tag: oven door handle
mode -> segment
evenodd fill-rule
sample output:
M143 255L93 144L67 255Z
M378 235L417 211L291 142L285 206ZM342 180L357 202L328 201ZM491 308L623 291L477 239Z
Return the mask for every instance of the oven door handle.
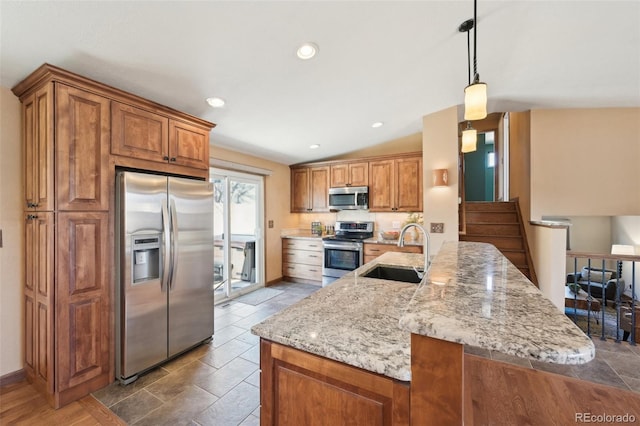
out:
M359 250L361 250L363 247L362 243L330 243L324 242L323 244L323 248L326 249Z

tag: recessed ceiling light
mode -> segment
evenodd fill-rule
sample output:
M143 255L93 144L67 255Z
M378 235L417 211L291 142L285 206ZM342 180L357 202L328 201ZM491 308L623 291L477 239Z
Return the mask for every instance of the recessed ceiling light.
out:
M211 107L216 108L220 108L224 106L225 105L225 101L223 99L216 97L209 97L211 98L207 98L206 101Z
M299 58L303 60L307 60L312 58L316 55L319 50L318 46L314 43L308 42L303 44L298 48L296 53Z
M320 145L318 144L313 144L308 147L311 149L316 149L320 147Z
M382 122L375 122L370 126L374 128L378 128L382 126L383 126L384 123Z

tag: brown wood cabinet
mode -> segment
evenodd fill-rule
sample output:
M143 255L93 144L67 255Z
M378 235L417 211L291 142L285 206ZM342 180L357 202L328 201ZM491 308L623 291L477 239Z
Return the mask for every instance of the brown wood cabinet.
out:
M213 124L58 68L45 64L12 89L22 102L25 187L25 277L24 294L25 354L24 365L26 376L56 409L105 386L114 380L114 282L113 269L115 206L114 192L115 168L119 166L204 178L208 177L209 133ZM165 149L176 160L161 164L153 159L152 151ZM161 117L158 125L154 117ZM110 156L110 148L117 150Z
M47 398L52 405L57 408L106 385L112 380L111 337L111 293L110 272L112 244L109 240L110 172L109 166L110 100L102 96L55 81L48 81L23 97L25 160L25 181L29 189L25 192L25 370L27 377ZM57 183L53 187L53 175Z
M25 167L25 210L52 211L54 207L53 189L54 181L54 171L53 162L54 158L53 135L53 83L49 83L25 97L22 104L23 126L23 147Z
M24 341L25 358L24 363L25 372L37 389L44 393L52 395L54 390L54 367L50 361L54 358L54 278L55 274L54 253L54 212L30 212L25 214L25 248L24 321L25 328Z
M417 212L423 210L422 201L423 197L422 190L422 155L380 160L369 162L369 205L370 211L381 212L387 211L400 212Z
M118 102L113 102L111 112L113 133L111 143L111 154L163 163L170 163L194 168L209 169L209 129L204 128L178 120L172 119L164 115Z
M423 247L420 245L406 245L402 247L399 247L395 244L364 243L364 262L367 263L373 260L379 256L387 252L419 253L423 253Z
M260 348L261 381L260 385L261 425L298 425L317 424L321 418L321 424L404 425L410 425L410 391L409 384L298 350L261 339Z
M86 210L108 210L110 189L109 169L110 103L108 98L62 84L56 83L55 90L55 133L56 155L55 163L56 177L57 210L71 211Z
M329 212L328 200L329 178L330 171L329 166L321 166L317 167L304 167L291 169L291 212Z
M282 251L283 265L282 274L286 279L301 280L305 282L311 281L315 283L322 283L322 277L323 248L320 240L311 240L288 238L283 238L282 241L283 253Z
M333 187L358 186L368 186L369 182L369 171L368 162L353 162L351 163L347 163L331 165L330 172L330 186Z

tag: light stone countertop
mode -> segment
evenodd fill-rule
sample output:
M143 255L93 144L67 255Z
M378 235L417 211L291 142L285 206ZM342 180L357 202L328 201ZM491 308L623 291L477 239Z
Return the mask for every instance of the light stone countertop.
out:
M281 235L281 238L299 239L318 240L322 240L322 236L315 235L310 232L306 231L308 232L300 231L302 232L298 232L285 235Z
M410 381L410 332L542 361L572 364L584 363L592 359L595 353L593 343L573 322L559 311L492 245L480 243L445 243L434 260L427 280L421 285L361 277L376 265L423 266L424 255L393 252L386 253L297 303L254 326L251 333L278 343L404 381ZM444 286L431 281L446 282Z

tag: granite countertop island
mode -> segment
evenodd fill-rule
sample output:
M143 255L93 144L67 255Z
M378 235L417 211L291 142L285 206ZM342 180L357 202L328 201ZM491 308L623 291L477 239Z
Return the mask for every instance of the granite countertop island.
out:
M402 381L411 381L411 333L546 362L569 364L587 363L595 356L594 344L576 325L545 298L539 290L492 245L481 243L453 242L444 244L435 258L427 276L418 285L361 276L378 265L409 267L423 265L424 255L389 252L351 272L332 284L253 327L251 332L265 339Z

